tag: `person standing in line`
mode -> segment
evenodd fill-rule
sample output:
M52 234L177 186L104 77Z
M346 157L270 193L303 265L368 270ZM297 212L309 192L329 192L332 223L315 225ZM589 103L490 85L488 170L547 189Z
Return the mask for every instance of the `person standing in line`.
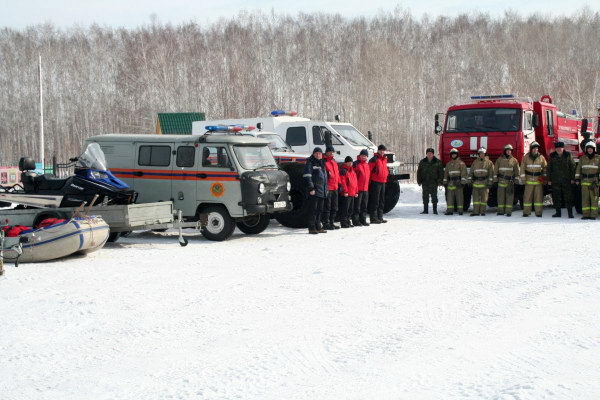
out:
M309 234L328 233L323 228L321 224L321 215L325 199L327 195L327 176L323 159L322 149L316 146L311 156L306 161L303 177L305 181L309 204L309 215L308 226Z
M582 219L587 220L595 220L598 215L598 189L600 169L600 155L596 155L596 144L593 142L586 142L585 153L580 159L576 169L575 178L576 184L581 185L582 199Z
M505 215L510 217L512 213L514 198L514 187L515 179L518 179L519 175L519 164L516 158L512 156L513 145L508 144L504 146L503 155L496 160L495 167L495 176L494 180L498 183L497 194L497 208L498 210L497 215Z
M373 224L388 223L383 217L385 202L385 187L389 173L387 166L386 147L383 145L379 145L377 151L369 161L369 165L371 173L371 180L369 186L369 206L370 222Z
M435 157L435 153L433 148L428 148L426 151L426 157L420 161L417 170L417 184L422 187L423 211L421 214L428 214L429 197L431 199L433 210L433 214L438 214L437 209L438 198L437 193L438 187L442 185L444 172L444 168L442 163L439 159Z
M341 191L340 202L340 216L341 228L349 228L353 226L351 219L354 207L354 202L358 195L358 184L356 174L354 170L352 157L347 156L340 170Z
M467 184L467 170L466 165L458 156L459 152L455 147L450 150L451 159L445 167L443 183L446 187L446 192L447 210L445 215L453 215L455 208L455 203L459 215L463 215L464 205L464 185Z
M525 185L523 200L523 217L528 217L531 213L533 207L537 217L542 217L543 209L543 183L547 173L547 163L545 159L539 152L540 144L535 141L530 144L530 150L523 158L520 171L521 173L520 177L521 183Z
M335 225L335 220L337 215L340 184L340 177L338 165L334 157L335 151L334 147L326 147L326 152L323 158L324 160L325 170L327 174L327 194L325 199L323 212L322 215L322 222L324 230L330 230L339 229L339 226Z
M471 165L469 176L469 181L472 185L473 189L472 193L473 209L470 215L471 216L485 215L487 205L489 190L492 186L494 178L494 167L492 163L486 155L486 149L482 147L478 151L478 157Z
M573 200L572 185L574 182L574 178L576 166L572 156L570 152L564 150L565 144L561 141L555 142L555 151L550 154L548 164L548 185L552 187L552 196L555 213L552 217L557 218L562 216L561 212L562 206L566 207L569 218L574 218L573 211Z
M352 220L353 226L369 226L367 220L367 216L369 196L370 169L367 162L368 156L368 151L364 148L359 154L356 161L354 162L353 167L357 178L358 194L354 202L354 211Z

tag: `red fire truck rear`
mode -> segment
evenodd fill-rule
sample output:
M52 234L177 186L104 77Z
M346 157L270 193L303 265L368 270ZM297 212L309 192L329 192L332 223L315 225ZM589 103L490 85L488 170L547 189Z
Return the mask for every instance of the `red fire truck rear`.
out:
M444 164L450 160L449 149L456 148L459 152L459 156L469 167L477 155L477 150L482 147L486 148L490 159L494 162L501 155L506 144L510 144L514 147L513 154L521 163L523 156L527 153L532 142L537 141L540 145L540 152L547 158L554 149L554 143L560 140L565 143L565 147L577 160L582 151L580 145L587 138L598 141L600 137L600 129L594 135L590 119L578 116L575 110L570 114L559 111L549 95L542 96L539 101L508 94L509 95L479 96L471 96L471 103L451 106L445 114L435 114L435 133L441 136L439 143L439 154ZM471 196L470 189L465 188L465 207L469 204ZM492 193L490 197L490 206L495 206L496 196ZM517 189L516 197L520 200L521 192ZM600 105L598 120L600 125ZM443 126L441 120L444 115Z

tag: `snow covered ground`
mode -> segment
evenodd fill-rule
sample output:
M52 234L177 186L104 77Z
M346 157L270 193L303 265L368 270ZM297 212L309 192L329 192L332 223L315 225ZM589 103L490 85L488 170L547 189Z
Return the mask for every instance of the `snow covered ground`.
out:
M251 237L236 233L231 240L215 244L193 234L187 247L180 248L173 234L136 233L91 255L52 263L9 266L0 281L0 398L5 399L453 399L464 398L503 399L600 399L600 274L597 251L600 222L548 218L553 211L547 208L543 218L521 218L518 211L512 217L420 216L420 195L415 186L405 186L400 205L388 216L389 224L326 233L317 237L275 224L260 236Z

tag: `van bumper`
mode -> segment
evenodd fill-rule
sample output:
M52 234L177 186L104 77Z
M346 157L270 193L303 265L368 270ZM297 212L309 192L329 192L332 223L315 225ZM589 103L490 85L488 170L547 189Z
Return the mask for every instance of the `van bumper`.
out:
M292 210L293 206L290 201L286 201L285 207L274 207L274 204L259 204L245 205L244 208L248 215L263 214L272 213L287 212Z

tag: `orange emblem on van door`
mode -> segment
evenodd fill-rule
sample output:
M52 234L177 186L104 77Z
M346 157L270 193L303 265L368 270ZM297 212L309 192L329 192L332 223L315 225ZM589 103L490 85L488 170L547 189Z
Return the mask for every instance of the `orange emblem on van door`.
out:
M210 190L213 196L217 197L217 198L222 196L224 194L225 190L225 188L222 183L218 182L216 182L212 184Z

